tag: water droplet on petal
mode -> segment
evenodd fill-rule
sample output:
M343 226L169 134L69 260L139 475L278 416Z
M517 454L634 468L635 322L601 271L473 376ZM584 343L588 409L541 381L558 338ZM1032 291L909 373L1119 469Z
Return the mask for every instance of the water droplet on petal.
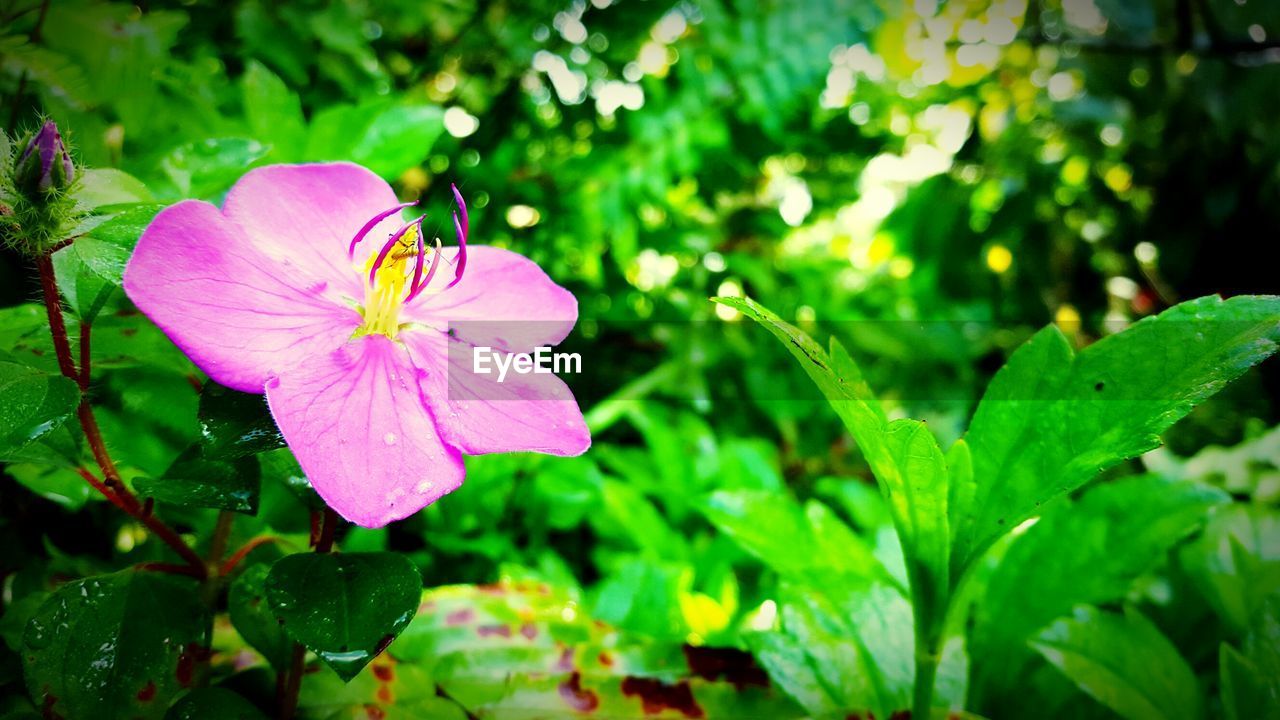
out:
M389 432L384 435L383 439L385 444L389 446L394 445L397 441L397 436L393 433Z

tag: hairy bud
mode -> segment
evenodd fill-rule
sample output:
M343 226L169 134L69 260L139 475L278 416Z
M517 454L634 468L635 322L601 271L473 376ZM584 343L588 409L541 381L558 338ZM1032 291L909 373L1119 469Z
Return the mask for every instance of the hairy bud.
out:
M47 121L28 141L16 160L14 170L14 183L19 191L29 195L63 190L71 184L75 176L75 169L66 146L54 121Z
M80 214L75 205L74 186L77 180L77 169L71 158L70 151L54 121L45 121L22 141L13 145L0 133L0 242L30 256L46 255L71 233Z

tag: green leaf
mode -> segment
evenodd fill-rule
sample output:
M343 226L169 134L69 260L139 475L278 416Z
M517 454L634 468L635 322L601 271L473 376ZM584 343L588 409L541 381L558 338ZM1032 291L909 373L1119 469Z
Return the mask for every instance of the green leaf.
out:
M269 608L266 597L266 580L271 567L263 564L254 564L245 570L232 584L229 590L227 604L231 622L246 642L261 653L273 667L280 671L288 667L291 657L293 643Z
M950 536L947 522L948 470L937 441L922 422L904 419L889 423L887 443L898 470L883 478L890 510L904 546L916 612L924 617L917 619L917 627L931 633L941 633L941 620L946 613L949 593L948 575ZM918 622L922 619L935 625L928 627ZM935 642L938 638L930 638L929 643Z
M32 466L52 466L67 470L73 470L81 466L86 459L83 444L83 435L77 423L64 423L61 427L44 436L40 440L30 443L18 451L2 456L5 462L11 463L10 468L16 468L28 463ZM63 480L52 481L57 487L63 487ZM74 497L74 493L62 497L69 501Z
M16 652L20 651L27 624L50 594L43 591L35 591L17 598L7 603L0 618L0 637L8 648Z
M391 553L345 553L341 554L302 554L287 556L273 565L265 583L269 606L291 637L311 649L345 680L350 680L391 642L411 621L417 609L422 585L418 570L405 556Z
M1041 506L1082 485L1102 470L1158 446L1158 435L1234 378L1275 352L1280 334L1280 297L1241 296L1226 300L1208 297L1183 303L1091 345L1075 357L1058 328L1048 326L1017 351L992 382L976 412L966 438L971 451L977 490L971 513L951 520L958 528L952 568L953 579L998 538L1037 512Z
M1203 524L1214 506L1230 501L1225 493L1199 483L1167 480L1153 476L1139 476L1101 485L1088 491L1078 503L1057 505L1011 544L988 582L985 598L977 609L972 639L975 656L982 658L978 679L999 687L1015 698L1023 686L1020 671L1027 659L1026 640L1055 618L1069 614L1076 604L1103 604L1123 599L1136 579L1165 559L1168 550Z
M444 129L443 112L437 105L394 105L376 116L354 146L351 159L385 177L394 177L423 161Z
M1181 550L1180 559L1197 587L1217 613L1232 628L1241 632L1251 626L1253 618L1264 608L1268 597L1280 590L1280 514L1270 508L1255 505L1233 504L1218 509L1211 517L1201 537Z
M304 507L296 509L322 509L327 506L312 487L309 481L301 469L294 455L286 448L261 453L258 456L263 478L274 482L273 484ZM287 510L295 510L295 505L290 502Z
M851 690L850 686L841 684L833 686L828 680L827 674L844 675L840 672L841 666L852 666L856 670L849 674L853 677L865 677L856 671L867 664L858 645L839 641L828 634L814 636L822 630L806 632L804 621L793 615L787 632L764 632L751 635L748 640L758 661L768 672L771 679L808 712L817 717L834 716L844 708L843 695Z
M1264 677L1260 670L1246 657L1224 642L1220 647L1219 663L1220 675L1220 691L1224 716L1229 720L1273 720L1280 716L1280 696L1274 691L1274 678Z
M596 616L601 620L636 633L669 641L684 637L690 632L681 604L681 596L690 590L692 583L692 573L685 564L635 556L620 561L599 584L592 607Z
M839 344L833 339L831 357L806 334L783 321L771 312L748 298L725 297L712 299L718 303L733 308L758 322L783 343L818 387L857 442L877 477L894 472L893 461L889 454L886 437L888 423L883 410L870 391L853 361Z
M1123 717L1132 720L1196 720L1204 716L1204 703L1195 674L1168 639L1147 619L1130 608L1122 615L1108 613L1083 605L1070 617L1060 619L1039 634L1031 645L1085 692Z
M968 443L963 439L958 439L947 452L946 461L949 473L947 511L949 528L951 535L951 544L954 548L956 534L960 526L955 520L970 515L977 490L977 483L973 473L972 456Z
M467 720L467 715L457 703L438 696L435 679L419 665L397 662L386 653L371 663L371 672L362 673L348 683L330 669L322 667L311 668L304 674L298 706L304 717L324 718L328 720L368 720L372 717L390 720Z
M117 285L104 278L81 259L79 251L72 245L59 250L51 256L59 288L70 306L82 322L92 322L117 289Z
M166 206L159 204L141 204L122 211L91 230L86 237L77 239L73 244L83 262L105 279L116 285L121 285L125 267L142 233L155 217Z
M383 177L392 178L422 162L443 130L443 112L438 106L425 104L392 105L379 99L358 106L336 105L323 109L313 119L305 155L311 160L350 160L366 166Z
M752 635L747 639L772 680L793 697L815 717L861 717L868 712L877 717L889 717L909 707L914 683L915 646L911 605L899 589L880 582L844 583L840 592L818 593L809 587L786 583L779 600L780 629ZM960 637L944 644L935 691L935 707L962 707L969 664Z
M67 583L52 594L40 607L25 631L22 653L29 692L47 716L160 718L176 696L195 683L198 661L208 649L212 625L208 610L196 592L196 583L164 575L131 570Z
M886 497L906 556L920 628L930 634L929 642L938 642L949 594L950 532L948 528L947 507L949 488L947 467L935 440L922 423L901 420L890 425L851 357L833 337L830 356L808 336L748 298L714 298L716 302L732 307L762 324L786 346L820 390L859 445Z
M60 287L82 322L92 322L122 281L124 269L141 234L163 206L156 204L140 204L110 216L94 216L91 227L82 230L85 234L53 255L53 260Z
M434 587L423 595L420 612L404 635L387 653L402 663L393 667L397 680L404 668L430 663L431 676L445 692L475 716L489 718L598 716L616 718L653 717L702 717L712 720L759 718L798 720L806 715L775 688L749 654L739 650L637 641L591 616L561 588L530 581L505 581L491 585ZM378 669L375 660L375 675L391 675Z
M723 490L710 494L702 510L710 522L770 568L783 575L803 579L816 586L839 580L843 576L863 578L879 575L888 580L888 576L865 541L846 526L821 502L811 501L803 507L789 496L775 491L751 490Z
M897 468L887 441L888 423L883 410L862 378L860 370L840 344L833 337L830 356L810 337L749 298L712 298L717 303L733 308L761 324L787 348L816 385L854 438L882 486L896 485Z
M201 456L197 446L185 451L165 472L161 478L136 478L134 484L138 494L159 501L187 507L202 507L229 510L249 514L257 514L260 490L260 469L256 458L242 458L226 461L209 459Z
M48 374L20 364L0 361L0 455L1 459L17 452L29 444L46 436L64 423L75 412L79 402L80 393L76 383L65 377Z
M46 464L24 463L9 463L5 470L20 484L40 496L74 511L82 508L95 491L80 475L69 468Z
M250 60L241 79L242 99L248 124L256 139L271 146L271 157L277 162L291 162L301 158L306 135L306 125L300 101L296 93L292 92L280 78L256 60Z
M242 696L230 690L218 686L197 689L182 698L165 714L165 720L267 720L267 716Z
M156 204L145 204L132 207L99 222L71 244L54 254L53 259L61 288L82 321L92 322L116 288L121 285L124 269L142 232L164 206Z
M15 362L51 373L59 373L48 324L47 312L42 304L28 303L0 309L0 362Z
M1245 640L1243 654L1224 642L1220 649L1221 693L1224 713L1229 720L1274 720L1280 717L1280 602L1274 595L1263 612L1258 614Z
M887 717L896 708L905 705L910 687L895 689L887 687L875 658L855 629L851 634L832 609L799 594L783 602L781 608L781 627L779 631L753 635L750 640L756 656L774 681L815 717L831 717L868 711L879 717ZM898 606L906 605L899 594ZM905 641L909 653L910 637Z
M86 211L92 211L105 206L152 202L154 199L147 187L139 180L126 172L113 168L88 168L81 171L79 183L75 187L75 197L77 208Z
M263 395L238 392L213 382L206 382L200 394L199 414L204 452L209 458L230 459L265 452L285 447L284 440L271 415Z
M221 138L189 143L173 150L161 163L161 169L176 188L179 195L187 197L212 198L223 192L268 152L268 148L255 140L243 138Z

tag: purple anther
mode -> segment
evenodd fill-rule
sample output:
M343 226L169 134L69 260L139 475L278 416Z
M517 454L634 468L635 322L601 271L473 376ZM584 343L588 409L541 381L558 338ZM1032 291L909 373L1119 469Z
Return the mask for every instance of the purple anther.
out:
M381 249L369 271L369 282L373 284L377 272L388 255L408 229L421 222L421 217L405 224L393 234L390 237Z
M350 257L354 257L354 251L356 247L378 223L390 216L401 211L406 208L416 204L416 200L395 206L376 215L365 224L356 234L353 238L350 243L348 252Z
M409 297L413 297L413 291L417 288L422 275L422 271L424 262L425 249L424 234L422 228L422 223L425 218L425 215L418 218L416 223L417 233L416 243L417 245L417 255L415 259L415 264L414 271L410 285L410 293Z
M459 247L454 279L447 285L445 289L451 288L461 280L465 270L467 257L466 252L466 245L469 232L469 218L465 202L456 185L451 184L451 188L455 197L461 217L460 223L458 212L454 212L454 221L456 234L458 239Z
M427 287L435 275L443 256L438 238L431 266L421 282L411 285L411 289L404 302L407 303L412 300Z

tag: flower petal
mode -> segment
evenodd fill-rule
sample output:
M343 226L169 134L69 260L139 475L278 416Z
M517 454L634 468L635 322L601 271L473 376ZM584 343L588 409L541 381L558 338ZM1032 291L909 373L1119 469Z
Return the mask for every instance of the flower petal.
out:
M379 527L412 514L460 486L465 473L459 451L443 443L418 391L420 372L411 365L405 349L382 335L364 336L282 374L267 385L267 400L280 430L318 494L341 516L364 527Z
M246 392L261 393L268 377L309 356L332 349L349 337L361 321L359 314L337 301L324 284L302 285L299 278L273 275L271 264L237 226L226 219L214 205L188 199L160 212L142 235L124 273L123 286L130 299L168 335L204 372L221 384Z
M580 455L590 447L591 439L581 411L567 385L555 374L520 374L509 370L502 382L498 382L498 374L474 373L472 363L473 347L431 329L403 331L399 337L409 349L415 366L427 370L420 377L423 394L432 411L444 441L470 455L527 451L563 456Z
M325 281L358 299L364 297L359 271L372 248L376 250L402 223L401 214L395 213L374 227L356 253L355 262L348 257L349 242L368 220L400 202L389 185L370 170L352 163L268 165L248 172L229 191L222 211L238 224L264 253L317 281Z
M454 287L443 290L453 279L452 264L457 261L458 248L446 248L443 252L447 262L424 292L407 306L402 313L403 318L443 330L452 329L457 337L470 343L519 351L532 351L536 346L557 344L569 334L577 320L577 300L572 294L552 281L536 263L515 252L491 246L469 245L465 275Z

